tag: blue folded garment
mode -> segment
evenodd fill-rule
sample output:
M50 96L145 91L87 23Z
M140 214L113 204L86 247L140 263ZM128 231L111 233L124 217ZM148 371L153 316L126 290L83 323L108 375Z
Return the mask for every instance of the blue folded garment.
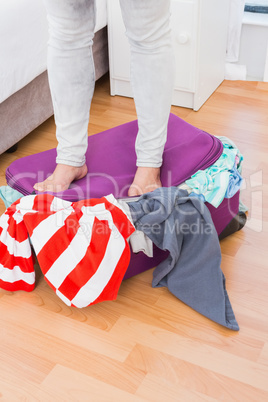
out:
M225 198L232 198L241 187L242 182L243 180L241 175L235 165L234 165L233 169L230 170L229 182L228 185L227 190L226 188Z
M16 190L11 187L7 185L8 186L1 186L0 189L0 197L3 201L5 205L6 208L10 207L9 206L20 198L23 197L23 194L22 194Z

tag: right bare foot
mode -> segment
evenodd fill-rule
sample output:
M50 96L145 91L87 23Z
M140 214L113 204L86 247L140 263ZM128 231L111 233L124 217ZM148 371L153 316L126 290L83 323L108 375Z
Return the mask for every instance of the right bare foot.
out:
M70 185L73 181L78 180L84 177L87 173L87 168L86 164L80 167L76 167L63 164L57 164L57 165L52 175L48 177L44 182L37 183L33 186L35 190L40 191L38 192L43 192L47 191L56 193L64 191L68 189Z
M160 168L150 167L138 167L132 184L131 185L128 191L128 196L136 196L149 192L153 191L158 188L163 186L162 185L160 179Z

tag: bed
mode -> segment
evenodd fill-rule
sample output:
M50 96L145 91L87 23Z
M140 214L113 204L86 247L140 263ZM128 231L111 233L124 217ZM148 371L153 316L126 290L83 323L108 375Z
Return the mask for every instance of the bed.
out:
M0 0L0 154L13 147L20 140L46 120L53 115L53 111L47 75L46 67L48 28L45 8L42 0ZM97 80L108 71L108 52L106 0L97 0L97 12L93 52Z

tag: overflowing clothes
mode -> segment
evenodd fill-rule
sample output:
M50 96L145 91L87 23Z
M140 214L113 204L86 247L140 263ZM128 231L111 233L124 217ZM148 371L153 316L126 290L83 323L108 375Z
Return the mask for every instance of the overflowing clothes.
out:
M212 205L216 208L220 205L224 198L232 198L241 187L242 183L242 175L241 177L243 156L242 155L233 142L226 137L218 137L221 141L223 145L223 152L219 159L212 165L206 169L197 171L190 179L186 180L185 184L192 190L188 191L193 193L204 196L204 200ZM240 202L241 209L246 212L247 208Z
M173 187L160 188L150 193L145 194L137 201L128 203L131 212L133 221L137 229L143 231L153 242L156 246L163 250L167 250L171 253L168 258L157 266L153 273L153 287L160 287L165 286L179 299L200 313L214 321L233 330L239 330L229 299L225 286L225 278L220 266L221 262L221 252L217 234L209 212L205 204L196 197L189 197L187 191Z
M134 226L112 195L98 199L92 199L72 203L47 194L26 196L13 203L0 218L0 287L9 291L21 290L32 291L35 285L34 263L31 243L35 252L41 269L47 282L61 299L68 305L83 307L106 300L114 300L116 296L130 260L130 251L127 239L135 230Z
M207 202L208 202L216 208L221 204L226 195L226 192L229 186L230 178L232 174L231 171L236 169L235 164L235 160L237 152L233 149L229 149L224 148L222 155L220 157L213 165L206 169L197 171L189 180L186 180L186 184L191 187L194 192L198 194L202 194ZM239 180L239 185L242 181L242 178L238 171L236 175ZM240 188L237 186L237 190Z
M243 155L241 153L234 142L230 139L228 137L222 136L217 136L217 137L222 143L224 148L235 149L236 149L237 152L236 157L236 168L240 175L242 175L242 163L244 159ZM240 195L239 202L239 211L242 212L246 212L248 211L248 207L244 204ZM231 181L232 179L232 175L230 179ZM227 195L226 198L229 198Z
M13 203L0 218L0 287L10 291L21 290L32 291L35 285L34 261L31 245L34 249L41 269L47 282L56 293L66 304L81 308L105 300L114 300L117 294L130 260L129 237L136 232L142 233L141 240L136 241L136 247L152 256L152 242L160 249L169 251L169 257L157 266L153 274L153 287L165 286L179 299L200 313L216 322L233 330L239 330L225 287L225 278L220 268L221 254L218 238L210 213L200 198L175 187L158 189L126 204L117 200L111 195L97 199L84 200L72 203L47 194L25 196Z

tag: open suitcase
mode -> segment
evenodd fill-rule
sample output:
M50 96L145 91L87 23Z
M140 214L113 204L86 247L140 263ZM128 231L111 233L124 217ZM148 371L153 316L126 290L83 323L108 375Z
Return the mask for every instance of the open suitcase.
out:
M68 190L54 195L69 201L78 201L79 199L98 198L111 193L117 198L127 197L128 188L132 182L136 169L135 141L138 129L137 121L133 121L92 136L88 138L88 148L86 156L89 173L86 177L73 183ZM161 179L163 186L176 186L184 182L200 169L205 169L213 164L221 156L223 149L223 145L217 138L187 123L171 113L168 125L168 134L163 157L163 163L161 171ZM36 154L28 156L15 161L7 168L6 175L8 185L26 195L33 194L33 185L38 181L42 181L55 170L56 148ZM230 199L225 198L218 208L206 204L211 214L215 227L220 238L227 234L240 229L243 225L239 219L239 191ZM154 247L154 257L150 258L141 252L137 254L132 253L130 263L125 275L125 279L156 266L167 257L167 253Z

